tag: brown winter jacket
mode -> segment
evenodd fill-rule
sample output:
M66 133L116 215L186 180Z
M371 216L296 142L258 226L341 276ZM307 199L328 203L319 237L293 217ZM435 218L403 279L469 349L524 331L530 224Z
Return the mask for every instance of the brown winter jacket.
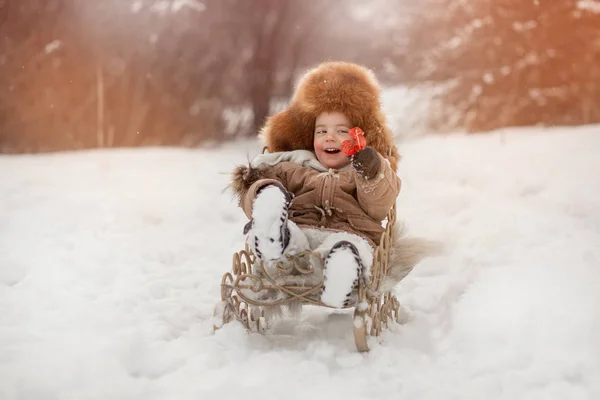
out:
M259 188L270 183L278 182L295 195L289 210L289 219L301 227L316 227L353 233L363 236L374 245L378 245L383 231L382 222L394 204L400 191L401 181L384 158L379 154L381 168L375 178L366 180L358 175L351 165L340 171L322 172L287 161L271 166L260 168L259 179L250 185L247 191L240 193L240 205L247 216L251 218L253 201Z

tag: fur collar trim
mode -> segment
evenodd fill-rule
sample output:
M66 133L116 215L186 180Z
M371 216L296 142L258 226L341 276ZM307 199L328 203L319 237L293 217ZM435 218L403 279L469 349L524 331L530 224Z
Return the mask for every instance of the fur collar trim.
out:
M256 156L250 163L250 168L259 168L262 166L273 166L281 162L292 162L304 167L308 167L320 172L327 172L331 170L320 163L316 156L312 151L304 150L294 150L292 151L286 151L271 153L266 153ZM348 166L346 166L336 171L344 171L348 169Z

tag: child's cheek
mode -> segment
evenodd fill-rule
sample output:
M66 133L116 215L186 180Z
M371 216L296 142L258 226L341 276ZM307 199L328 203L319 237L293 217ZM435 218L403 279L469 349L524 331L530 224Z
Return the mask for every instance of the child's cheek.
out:
M323 150L323 146L320 140L315 140L313 144L313 146L315 150L315 152L322 152Z

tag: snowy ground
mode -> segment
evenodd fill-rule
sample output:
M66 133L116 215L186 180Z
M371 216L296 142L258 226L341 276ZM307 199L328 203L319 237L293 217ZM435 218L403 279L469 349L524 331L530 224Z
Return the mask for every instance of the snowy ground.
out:
M259 148L256 143L231 145L223 149L190 151L162 149L100 151L53 155L0 157L0 399L335 399L600 399L600 160L596 159L600 145L599 125L582 128L543 130L512 130L484 136L428 137L401 145L403 189L398 205L400 218L406 221L412 233L446 242L448 254L423 262L397 289L408 318L404 325L390 333L367 355L355 353L350 313L308 309L299 322L284 320L266 336L248 334L237 324L228 324L214 336L211 332L212 309L219 297L220 275L230 268L231 253L241 245L244 216L223 190L229 170Z

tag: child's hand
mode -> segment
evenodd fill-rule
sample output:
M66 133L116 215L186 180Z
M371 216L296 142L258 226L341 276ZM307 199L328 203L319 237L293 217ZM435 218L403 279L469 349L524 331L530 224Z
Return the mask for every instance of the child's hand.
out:
M376 150L371 147L367 147L355 154L352 158L352 164L358 174L368 180L374 178L380 169L381 163L380 159Z

